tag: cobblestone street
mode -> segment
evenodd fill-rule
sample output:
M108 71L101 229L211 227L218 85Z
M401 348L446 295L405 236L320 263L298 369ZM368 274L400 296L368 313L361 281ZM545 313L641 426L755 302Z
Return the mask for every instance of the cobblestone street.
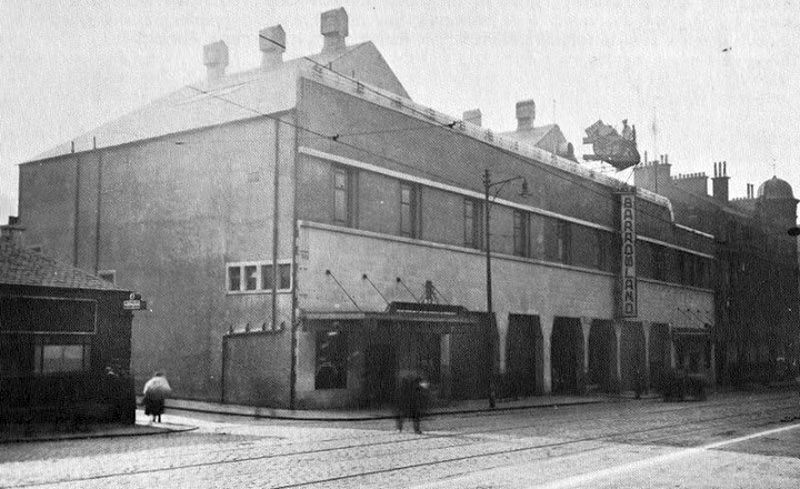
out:
M703 403L663 403L659 401L625 401L593 405L442 416L424 420L424 435L395 431L392 421L334 422L281 421L173 411L164 416L164 422L199 426L195 431L136 437L0 444L0 487L161 487L356 487L646 487L796 487L800 478L800 436L797 393L775 392L755 395L733 394L718 395Z

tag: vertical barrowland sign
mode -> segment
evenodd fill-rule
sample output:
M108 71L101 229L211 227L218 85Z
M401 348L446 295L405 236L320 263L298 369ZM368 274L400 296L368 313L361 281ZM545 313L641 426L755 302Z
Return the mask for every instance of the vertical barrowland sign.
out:
M621 202L621 308L621 318L631 318L637 316L637 291L636 268L636 246L635 213L635 192L620 194Z

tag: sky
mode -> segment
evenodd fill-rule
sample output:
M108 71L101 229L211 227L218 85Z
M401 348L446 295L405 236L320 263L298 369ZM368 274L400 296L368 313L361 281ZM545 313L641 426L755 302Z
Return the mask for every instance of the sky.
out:
M713 162L726 160L732 198L744 196L747 182L757 185L775 175L789 182L800 196L800 170L793 149L800 147L800 1L667 1L624 0L566 2L554 0L365 1L178 0L72 1L0 0L0 224L17 212L18 164L180 87L205 78L201 46L222 39L230 46L229 73L259 67L258 30L281 23L288 39L284 60L318 52L322 45L319 13L343 5L349 14L349 44L372 40L415 101L458 118L467 109L480 108L484 126L500 132L515 129L515 102L533 98L537 105L535 126L557 122L580 156L592 149L582 144L584 129L599 119L619 127L623 118L636 126L640 152L669 155L673 174L703 172L713 176ZM630 170L616 175L626 181Z

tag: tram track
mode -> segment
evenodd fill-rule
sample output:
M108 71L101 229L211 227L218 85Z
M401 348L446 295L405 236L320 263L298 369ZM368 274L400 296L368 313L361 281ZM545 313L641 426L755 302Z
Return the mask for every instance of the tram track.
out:
M507 448L454 457L447 457L437 460L396 466L279 486L283 488L308 486L387 473L512 454L527 451L545 450L554 448L575 447L580 449L556 456L564 457L602 448L598 447L579 448L581 444L594 442L629 443L627 437L683 428L680 433L638 441L632 444L648 444L682 436L684 430L699 431L711 431L720 429L717 425L701 428L697 425L750 417L763 420L765 415L787 410L792 406L779 406L768 409L762 409L755 413L751 411L708 417L703 417L639 429L600 433L585 437ZM51 484L66 484L121 477L127 477L181 470L187 470L218 465L242 463L281 458L300 458L322 453L374 448L382 446L397 446L435 438L460 441L457 443L433 448L437 450L454 449L488 443L487 439L475 436L510 431L517 431L533 428L541 428L541 421L519 425L447 434L440 434L402 439L395 438L368 443L358 443L330 447L246 456L223 460L218 460L153 468L37 482L10 487L32 487ZM648 417L688 410L697 410L698 405L688 405L684 407L671 407L647 413ZM593 421L620 421L620 415L601 417ZM787 396L765 399L773 404L778 401L789 400L793 397ZM579 416L569 416L558 421L562 424L569 424ZM554 433L526 435L524 439L554 435ZM531 459L532 461L545 458L552 459L552 454ZM711 410L717 403L713 403L704 409ZM343 441L339 438L326 441ZM252 451L258 451L260 447L255 447ZM215 451L204 451L207 455Z

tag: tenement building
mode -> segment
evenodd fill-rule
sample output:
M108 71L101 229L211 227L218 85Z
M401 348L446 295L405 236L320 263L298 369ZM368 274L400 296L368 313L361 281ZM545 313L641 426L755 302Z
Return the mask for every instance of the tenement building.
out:
M669 198L673 205L677 220L716 236L714 282L716 315L712 332L716 353L716 370L719 383L765 382L784 380L790 375L791 365L798 359L800 336L797 241L787 232L796 225L796 200L788 183L776 177L763 182L756 191L753 185L748 184L745 198L729 199L727 162L714 163L712 194L708 194L708 176L704 173L672 176L670 160L666 155L635 169L635 182L637 186L653 190Z
M518 105L518 130L501 134L413 102L372 42L347 45L348 23L343 9L322 13L323 51L290 61L282 58L285 35L280 25L260 31L263 66L245 73L225 74L228 52L223 41L204 47L208 79L188 86L20 166L20 220L28 228L28 242L143 294L150 311L139 313L133 336L133 363L139 384L155 369L165 369L178 397L254 405L296 408L375 405L391 398L396 377L409 369L424 372L439 400L506 395L631 389L638 379L654 382L665 370L682 365L714 376L714 345L709 340L718 316L712 284L715 244L713 235L676 222L674 209L667 198L588 170L574 162L571 149L555 126L537 131L530 102Z

